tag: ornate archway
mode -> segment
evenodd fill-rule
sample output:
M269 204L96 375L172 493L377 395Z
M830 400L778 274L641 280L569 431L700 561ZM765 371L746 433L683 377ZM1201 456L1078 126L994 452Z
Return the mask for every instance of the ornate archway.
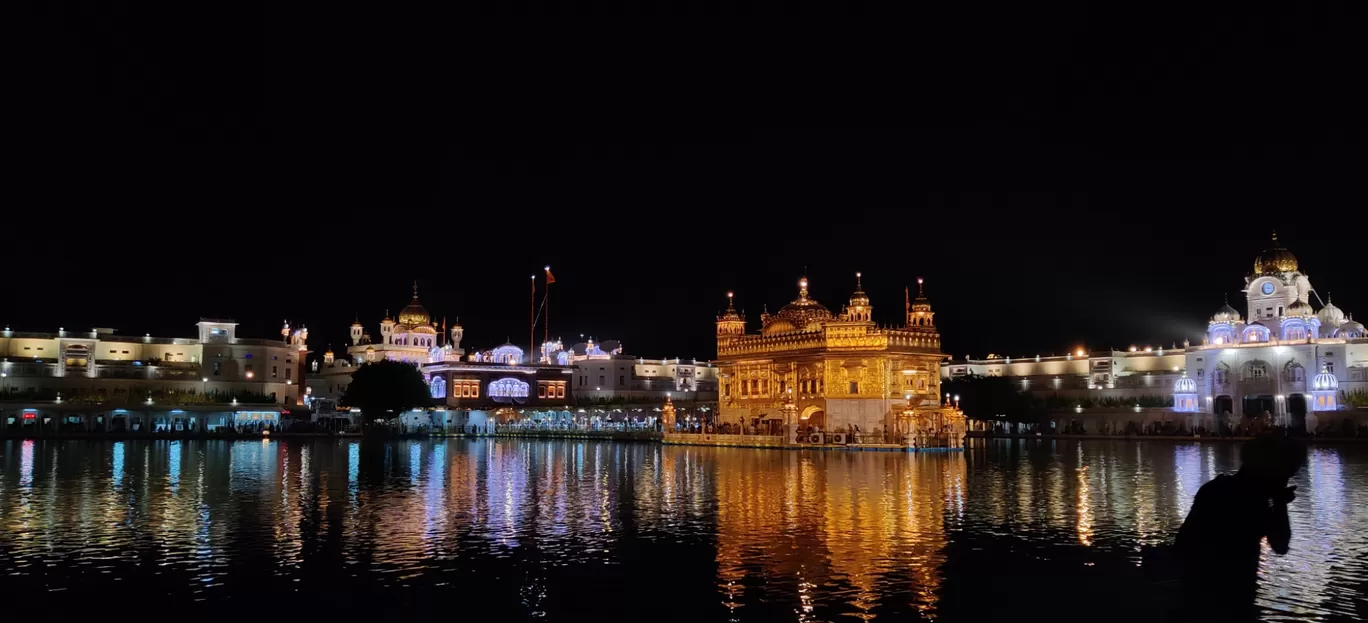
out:
M825 412L821 407L815 406L809 406L802 411L799 417L798 425L816 427L825 430L826 426L825 417Z

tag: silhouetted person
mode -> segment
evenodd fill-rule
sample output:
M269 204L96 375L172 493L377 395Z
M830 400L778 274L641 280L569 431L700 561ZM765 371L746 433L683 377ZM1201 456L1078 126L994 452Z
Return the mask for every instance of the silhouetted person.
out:
M1245 443L1241 453L1242 467L1235 475L1221 475L1199 488L1189 514L1180 529L1176 544L1183 566L1183 618L1194 621L1254 621L1254 602L1262 540L1266 538L1272 550L1280 555L1288 553L1290 530L1287 506L1293 499L1295 487L1286 485L1306 461L1306 449L1300 442L1284 436L1267 435Z

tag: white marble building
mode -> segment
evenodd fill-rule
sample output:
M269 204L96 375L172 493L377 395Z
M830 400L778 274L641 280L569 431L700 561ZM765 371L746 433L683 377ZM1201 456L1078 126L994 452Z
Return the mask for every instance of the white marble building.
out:
M1175 417L1189 428L1201 425L1213 430L1222 419L1228 423L1267 415L1276 423L1316 429L1334 425L1346 417L1363 418L1363 410L1348 412L1346 402L1351 393L1368 391L1368 344L1363 325L1318 293L1292 253L1279 245L1275 235L1272 246L1257 256L1251 273L1244 279L1245 311L1241 313L1227 302L1210 318L1202 343L1094 352L1083 349L1061 356L1012 358L992 355L984 359L949 360L941 365L941 377L949 379L969 374L1010 377L1034 394L1053 397L1056 405L1076 400L1079 405L1136 401L1134 413L1141 412L1140 400L1163 396L1173 401L1163 411L1165 419ZM1125 409L1116 409L1115 418L1129 417Z

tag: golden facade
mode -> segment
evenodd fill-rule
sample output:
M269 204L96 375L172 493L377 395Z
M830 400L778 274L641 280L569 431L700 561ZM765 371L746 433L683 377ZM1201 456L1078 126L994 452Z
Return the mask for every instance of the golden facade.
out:
M809 295L807 278L800 279L798 297L774 314L762 313L760 333L746 333L746 319L736 311L729 292L728 309L716 321L718 362L721 379L719 391L719 423L743 426L746 431L773 434L794 428L860 433L866 441L907 442L911 436L934 435L964 428L962 414L941 404L939 366L943 358L933 312L920 283L915 300L905 293L905 315L902 327L881 327L872 320L872 306L857 276L857 288L843 312L834 315Z

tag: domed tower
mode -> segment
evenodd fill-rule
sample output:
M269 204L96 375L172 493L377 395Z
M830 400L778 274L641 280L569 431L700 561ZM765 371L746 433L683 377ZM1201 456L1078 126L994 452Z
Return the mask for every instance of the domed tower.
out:
M1343 324L1346 318L1345 313L1339 308L1333 304L1332 296L1327 295L1326 304L1317 315L1318 318L1321 322L1322 327L1328 327L1333 328Z
M394 334L395 322L389 315L387 309L385 315L380 324L382 340L382 344L391 344Z
M463 328L459 321L459 317L457 317L456 321L450 330L451 341L450 346L455 350L460 351L460 345L463 335Z
M1243 320L1238 311L1231 306L1227 300L1219 310L1214 313L1209 322L1208 331L1208 344L1231 344L1236 342L1236 336L1238 332L1238 325L1243 325Z
M862 288L862 273L856 272L857 287L850 300L846 313L847 319L851 321L872 322L872 308L870 304L870 300Z
M1321 373L1312 378L1312 411L1333 411L1338 410L1337 400L1338 392L1338 380L1335 375L1328 372L1328 368L1323 365Z
M359 317L351 324L349 333L351 341L351 345L355 346L359 344L363 335L364 330L363 326L359 321Z
M1297 258L1288 250L1280 245L1274 231L1271 245L1255 258L1252 274L1247 278L1246 294L1248 303L1247 320L1251 322L1280 319L1288 315L1288 308L1299 302L1306 304L1312 288L1306 275L1300 271Z
M1197 386L1194 380L1189 378L1184 370L1180 379L1175 382L1174 389L1174 404L1173 408L1175 412L1195 413L1200 411L1199 404L1197 397Z
M738 313L734 306L734 293L729 291L727 295L728 306L724 314L718 317L716 321L717 335L720 336L740 335L744 333L745 329L745 321L743 316Z
M907 300L908 290L905 290L906 327L934 327L933 317L934 313L928 300L924 293L924 278L917 278L919 289L918 296L913 300Z
M325 351L323 360L324 364L330 366L334 363L335 355L329 346L328 350Z
M399 314L398 319L399 324L405 325L411 328L420 328L430 325L430 317L426 309L419 303L417 282L415 280L413 288L413 296L409 304L402 309Z

